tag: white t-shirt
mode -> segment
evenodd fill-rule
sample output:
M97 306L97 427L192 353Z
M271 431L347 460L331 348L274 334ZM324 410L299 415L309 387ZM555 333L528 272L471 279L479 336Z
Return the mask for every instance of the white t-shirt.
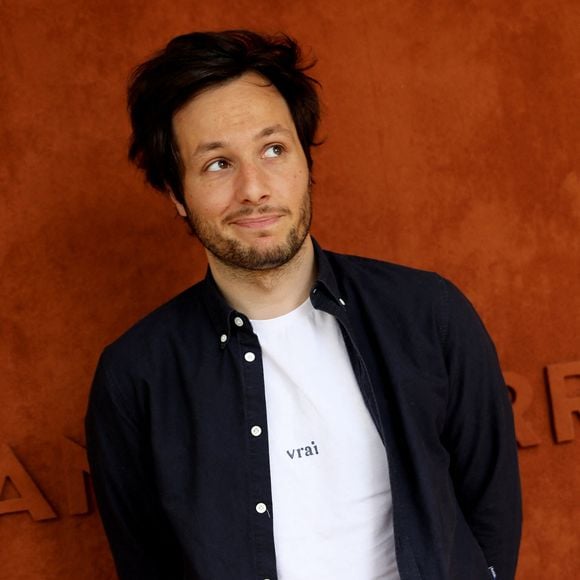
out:
M262 347L266 396L272 493L272 513L279 580L399 580L395 555L392 516L392 505L386 451L362 397L353 372L338 322L332 315L314 309L309 300L286 315L274 319L250 321Z

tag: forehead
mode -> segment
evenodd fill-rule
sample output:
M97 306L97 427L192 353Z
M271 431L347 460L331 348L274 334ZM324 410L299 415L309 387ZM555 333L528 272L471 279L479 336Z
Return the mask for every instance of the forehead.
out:
M250 72L224 84L209 88L195 97L174 115L173 128L180 147L207 139L225 141L257 133L269 126L279 125L295 133L295 128L287 103L275 87L259 74Z

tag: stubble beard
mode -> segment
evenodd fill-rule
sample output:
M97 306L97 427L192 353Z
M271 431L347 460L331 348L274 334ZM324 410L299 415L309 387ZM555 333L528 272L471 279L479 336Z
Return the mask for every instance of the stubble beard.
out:
M236 270L255 271L273 270L282 267L294 258L302 246L310 230L312 218L312 207L310 186L303 197L299 212L299 219L290 229L284 241L275 247L261 250L237 239L224 236L216 227L198 218L187 209L187 221L191 231L200 241L203 246L217 259L225 265ZM281 208L284 214L291 215L289 209Z

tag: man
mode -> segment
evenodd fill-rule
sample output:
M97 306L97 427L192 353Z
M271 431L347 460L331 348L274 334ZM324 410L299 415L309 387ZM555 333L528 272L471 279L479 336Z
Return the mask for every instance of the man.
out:
M120 577L124 580L204 579L453 580L514 579L520 531L520 494L511 410L493 346L473 308L453 285L436 275L386 263L323 251L310 236L311 153L319 116L316 82L306 74L297 45L288 37L267 37L244 31L182 35L135 71L129 94L133 134L130 154L155 188L166 192L205 248L209 265L206 278L145 318L104 351L96 372L86 420L88 450L98 503Z

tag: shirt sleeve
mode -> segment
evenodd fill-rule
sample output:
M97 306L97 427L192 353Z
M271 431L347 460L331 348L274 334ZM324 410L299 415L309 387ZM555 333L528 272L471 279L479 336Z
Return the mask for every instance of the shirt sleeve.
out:
M490 578L501 580L514 580L521 533L521 494L514 426L511 404L499 365L494 345L473 307L455 286L444 279L444 302L443 331L446 362L449 374L450 388L444 437L444 442L451 456L450 471L459 504L466 520L482 549L490 568Z
M107 350L98 363L91 391L85 422L88 456L96 499L120 580L175 580L183 578L182 559L170 527L161 509L155 488L147 426L143 411L138 404L134 386L129 379L120 380L107 361Z

